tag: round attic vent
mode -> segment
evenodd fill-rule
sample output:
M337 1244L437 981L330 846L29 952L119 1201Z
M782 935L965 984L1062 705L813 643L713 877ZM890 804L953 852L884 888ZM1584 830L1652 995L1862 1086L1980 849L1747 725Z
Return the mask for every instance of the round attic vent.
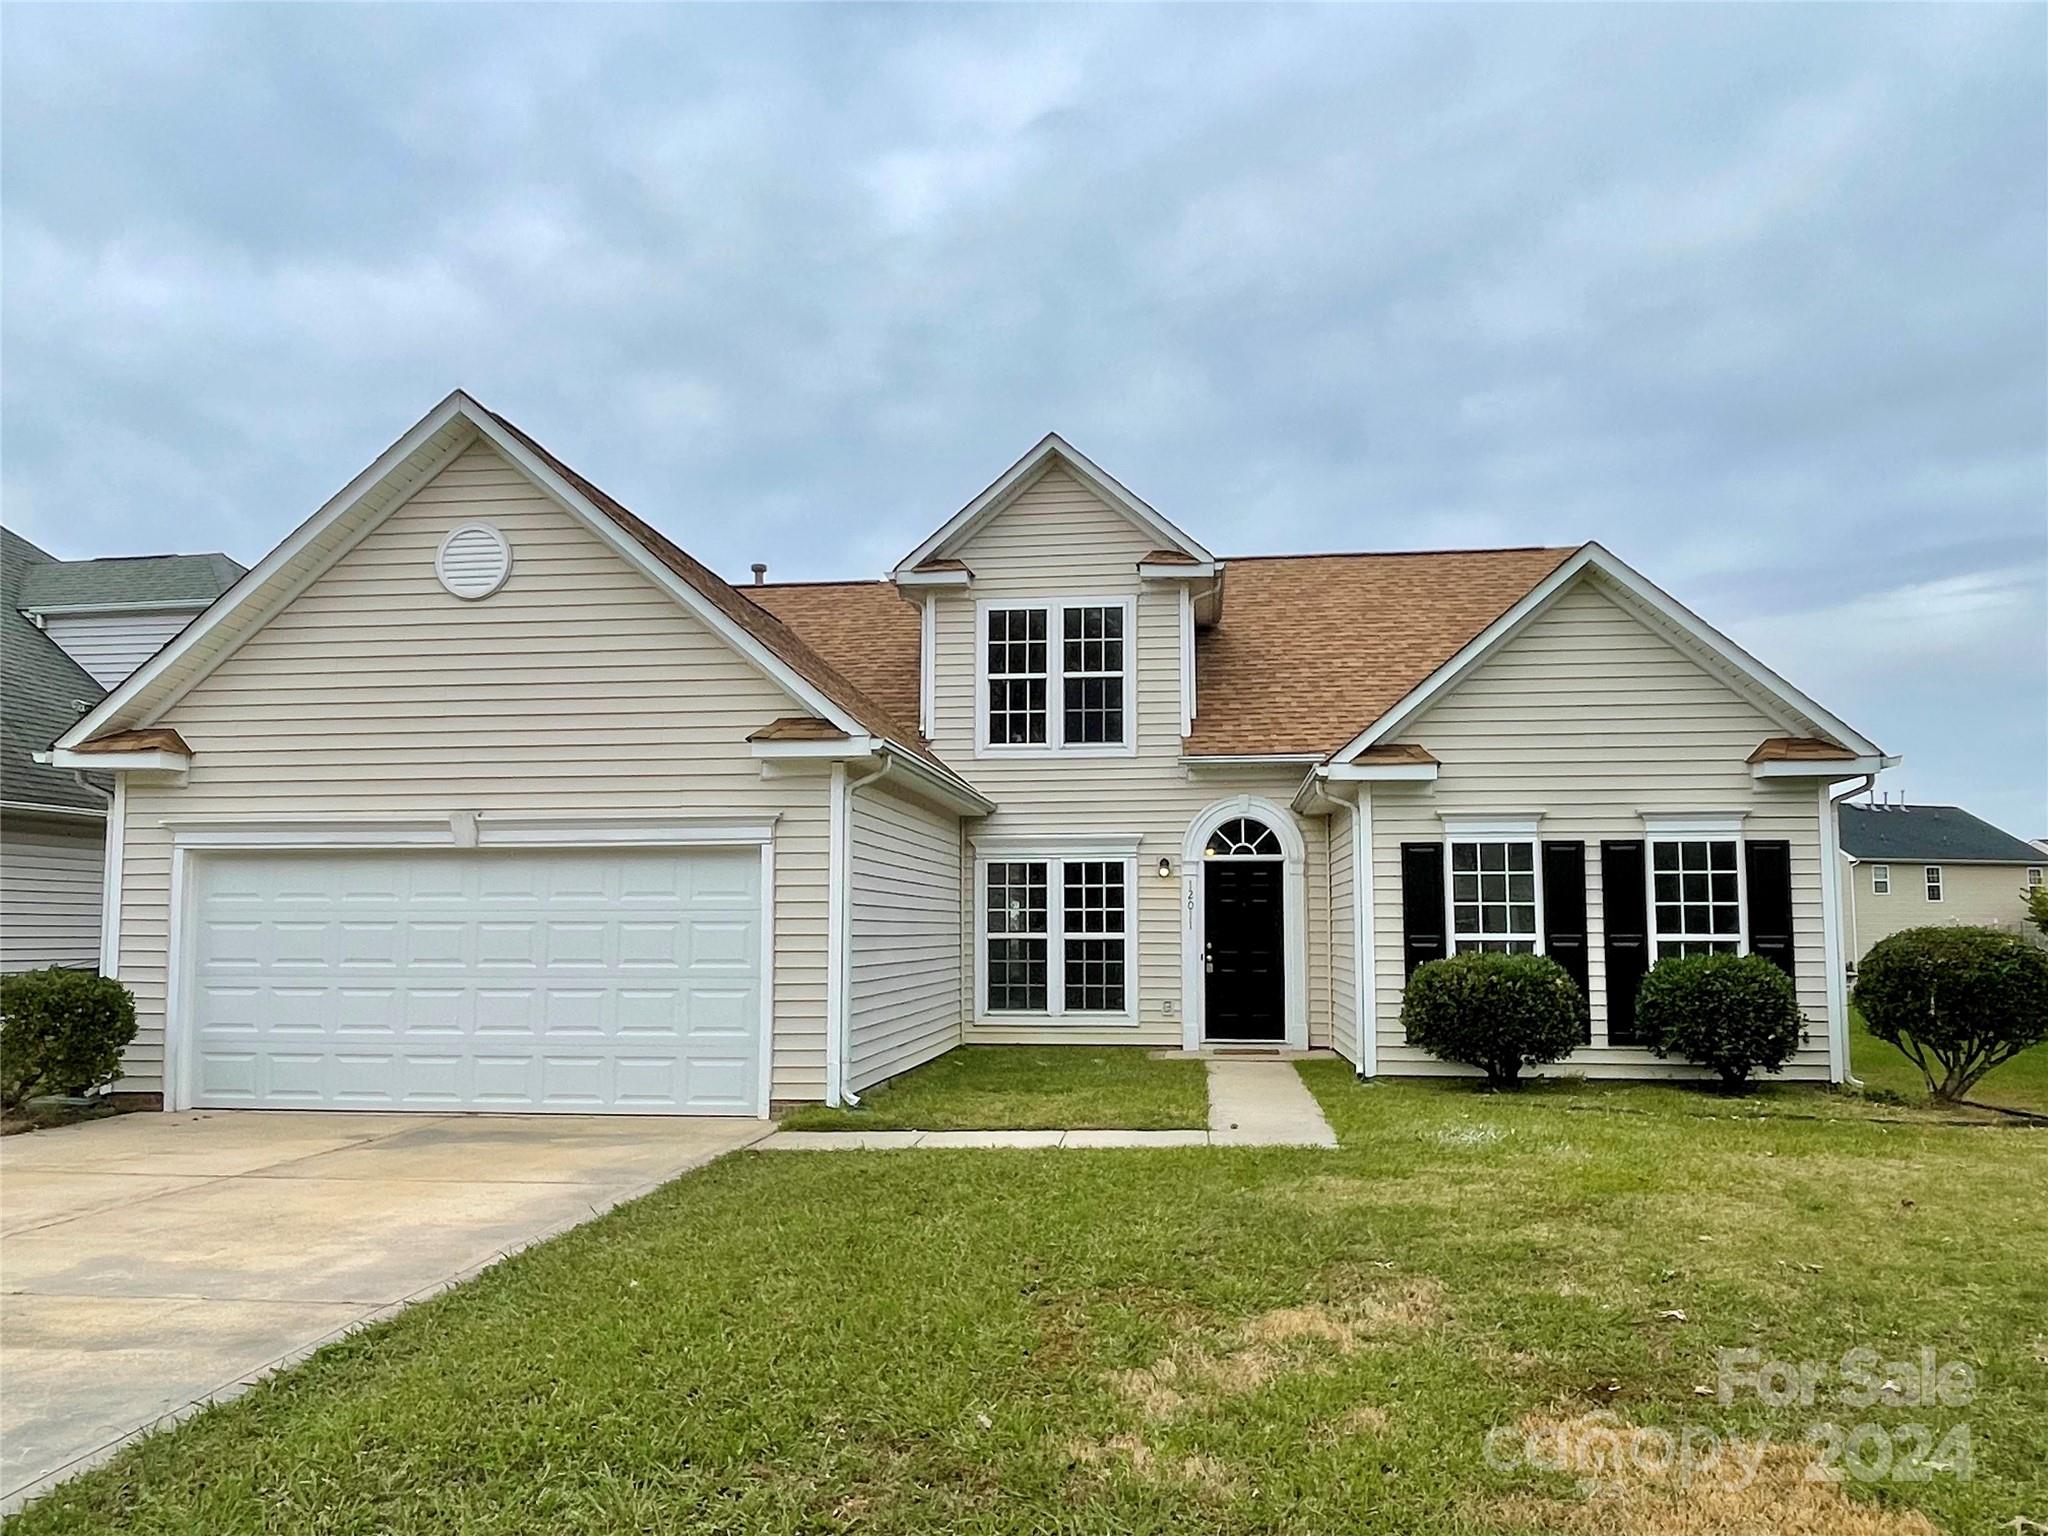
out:
M501 532L490 524L474 523L455 528L442 540L435 558L436 575L446 590L460 599L477 600L493 595L504 584L510 573L512 558L509 544Z

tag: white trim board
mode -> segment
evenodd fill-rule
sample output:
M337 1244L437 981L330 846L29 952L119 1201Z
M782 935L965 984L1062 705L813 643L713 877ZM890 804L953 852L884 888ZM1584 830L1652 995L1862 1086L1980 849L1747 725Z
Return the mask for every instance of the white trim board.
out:
M1161 548L1173 547L1200 562L1213 563L1215 556L1056 434L1050 432L899 562L891 575L900 580L913 575L917 566L962 542L1011 503L1055 465L1061 465L1099 499L1153 537Z
M1803 734L1817 734L1836 741L1865 757L1882 757L1880 749L1597 543L1589 543L1574 553L1491 624L1331 757L1333 765L1350 765L1367 748L1392 736L1437 698L1457 685L1484 659L1546 609L1567 589L1590 571L1609 582L1621 593L1745 681L1782 711L1782 724Z

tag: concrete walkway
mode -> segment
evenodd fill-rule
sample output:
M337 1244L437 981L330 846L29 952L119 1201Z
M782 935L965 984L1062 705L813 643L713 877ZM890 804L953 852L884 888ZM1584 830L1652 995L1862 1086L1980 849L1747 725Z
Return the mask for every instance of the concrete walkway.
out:
M107 1455L136 1434L229 1396L334 1338L454 1284L509 1253L557 1233L767 1133L760 1120L657 1117L483 1116L245 1111L138 1114L6 1138L0 1147L0 1514Z
M1141 1148L1227 1146L1336 1147L1337 1138L1291 1062L1234 1058L1208 1060L1209 1129L1145 1130L781 1131L756 1144L758 1151L883 1150L918 1148Z

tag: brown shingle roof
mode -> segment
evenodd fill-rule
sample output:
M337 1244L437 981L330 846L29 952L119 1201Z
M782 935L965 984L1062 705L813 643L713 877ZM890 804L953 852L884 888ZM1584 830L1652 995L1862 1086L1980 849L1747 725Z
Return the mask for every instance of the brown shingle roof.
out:
M918 607L885 581L766 584L747 589L753 602L775 616L894 717L914 722L919 718L919 668L920 616Z
M1856 754L1851 750L1835 743L1813 738L1775 737L1764 740L1748 757L1750 763L1774 761L1821 761L1852 760Z
M779 617L755 603L559 459L516 425L494 411L493 419L669 569L797 673L872 732L909 747L936 764L940 761L924 747L916 730L915 691L907 723L855 685L846 675L805 643Z
M1220 623L1197 634L1199 713L1186 749L1192 755L1331 753L1364 729L1575 553L1566 547L1443 552L1228 558L1226 598Z
M192 749L175 730L161 727L122 730L101 734L78 744L73 750L86 753L115 753L158 750L169 751L190 757Z

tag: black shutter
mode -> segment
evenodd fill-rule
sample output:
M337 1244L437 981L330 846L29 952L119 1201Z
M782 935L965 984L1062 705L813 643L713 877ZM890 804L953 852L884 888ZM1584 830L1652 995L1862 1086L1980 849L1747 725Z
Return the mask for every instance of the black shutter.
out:
M1642 840L1605 841L1601 845L1607 1035L1610 1044L1625 1045L1639 1043L1634 1010L1639 986L1650 965L1646 885L1645 846Z
M1444 863L1443 845L1435 842L1402 843L1401 852L1405 972L1409 976L1424 962L1446 957Z
M1585 878L1585 845L1581 842L1544 842L1541 847L1544 907L1543 950L1570 974L1584 999L1588 996L1587 913ZM1583 1039L1590 1040L1590 1013L1586 1014Z
M1745 848L1749 938L1751 952L1771 960L1789 975L1794 975L1793 925L1791 883L1791 858L1789 841L1746 841Z

